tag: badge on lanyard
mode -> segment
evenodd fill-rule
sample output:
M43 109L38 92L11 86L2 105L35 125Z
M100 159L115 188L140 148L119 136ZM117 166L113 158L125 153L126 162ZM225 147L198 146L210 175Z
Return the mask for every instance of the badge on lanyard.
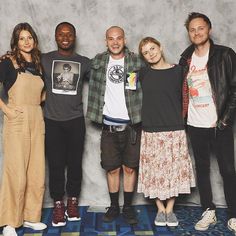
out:
M137 87L138 75L136 72L129 72L131 73L127 73L126 78L126 83L125 88L131 90L136 90Z

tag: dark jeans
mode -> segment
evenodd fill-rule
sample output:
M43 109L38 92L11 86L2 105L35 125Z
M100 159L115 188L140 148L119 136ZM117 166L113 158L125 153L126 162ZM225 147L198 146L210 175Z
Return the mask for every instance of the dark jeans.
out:
M45 127L46 133L45 137L46 151L46 157L48 161L49 171L49 186L50 194L54 201L61 200L65 193L65 170L67 167L67 174L66 191L68 196L73 197L71 196L78 197L81 189L82 173L82 158L84 146L85 130L85 124L84 117L80 117L75 119L67 121L56 121L45 118Z
M199 128L188 126L188 131L190 139L195 160L198 187L199 189L201 205L205 211L208 208L215 209L215 205L212 201L212 191L210 179L210 157L211 153L214 153L217 159L220 172L223 179L223 182L225 198L228 208L230 217L236 217L236 174L235 170L234 149L234 140L232 127L226 127L223 131L216 128Z

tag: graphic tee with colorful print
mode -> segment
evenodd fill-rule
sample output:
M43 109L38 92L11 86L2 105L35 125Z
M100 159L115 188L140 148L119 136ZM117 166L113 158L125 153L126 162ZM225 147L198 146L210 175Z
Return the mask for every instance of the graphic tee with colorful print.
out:
M187 79L189 90L189 98L188 117L187 124L195 127L199 127L208 128L216 126L217 117L216 108L208 75L207 68L207 64L209 52L203 57L200 57L193 53L191 62L188 74Z

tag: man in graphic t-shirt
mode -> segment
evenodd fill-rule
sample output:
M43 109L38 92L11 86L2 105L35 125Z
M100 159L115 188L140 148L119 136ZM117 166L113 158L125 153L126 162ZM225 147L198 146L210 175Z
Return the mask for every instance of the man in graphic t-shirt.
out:
M44 71L46 90L46 98L44 110L45 122L45 130L46 158L48 159L49 173L49 188L50 194L54 202L54 207L52 221L52 226L64 226L67 218L68 221L77 221L81 219L78 210L78 200L81 188L82 172L82 157L84 145L85 127L82 98L82 88L83 80L88 76L90 69L90 60L74 52L76 36L76 31L74 26L66 21L58 24L55 30L55 37L58 48L59 49L42 55L42 63ZM67 206L65 210L64 199L65 191L67 194ZM67 176L65 179L65 170L67 168Z
M208 17L200 13L192 12L188 17L185 24L192 45L185 50L181 56L180 63L184 68L186 78L184 87L184 113L187 117L188 130L195 160L197 179L201 204L204 211L201 218L195 225L195 230L205 231L212 225L216 223L215 206L213 202L212 192L210 178L210 155L213 150L218 162L219 168L223 181L225 198L229 212L228 228L236 233L236 175L235 170L233 125L234 115L236 108L236 54L232 49L221 45L217 45L210 39L211 27L211 23Z
M89 90L87 116L91 121L102 124L101 149L101 165L106 170L108 186L111 204L103 218L103 222L111 222L120 214L119 201L120 177L121 170L123 172L124 203L122 211L123 216L129 224L135 224L138 222L134 211L131 206L137 175L137 168L139 164L139 155L141 128L141 88L137 78L137 73L143 63L137 55L129 51L125 44L125 37L124 30L117 26L112 26L106 32L106 42L108 50L106 52L99 54L92 60L91 73L89 83Z

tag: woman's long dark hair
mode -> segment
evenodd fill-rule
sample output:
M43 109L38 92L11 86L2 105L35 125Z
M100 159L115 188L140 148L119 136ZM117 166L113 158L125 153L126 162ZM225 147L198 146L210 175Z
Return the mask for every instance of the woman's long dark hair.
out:
M41 72L42 70L40 60L40 55L41 53L38 47L38 39L36 34L30 24L25 22L26 23L20 23L16 25L13 31L11 41L10 43L12 51L10 53L15 61L19 67L19 69L25 69L26 63L26 61L22 54L21 54L19 49L18 46L19 36L21 31L24 30L29 32L33 38L34 40L34 46L31 52L32 60L32 61L35 65L38 72Z

